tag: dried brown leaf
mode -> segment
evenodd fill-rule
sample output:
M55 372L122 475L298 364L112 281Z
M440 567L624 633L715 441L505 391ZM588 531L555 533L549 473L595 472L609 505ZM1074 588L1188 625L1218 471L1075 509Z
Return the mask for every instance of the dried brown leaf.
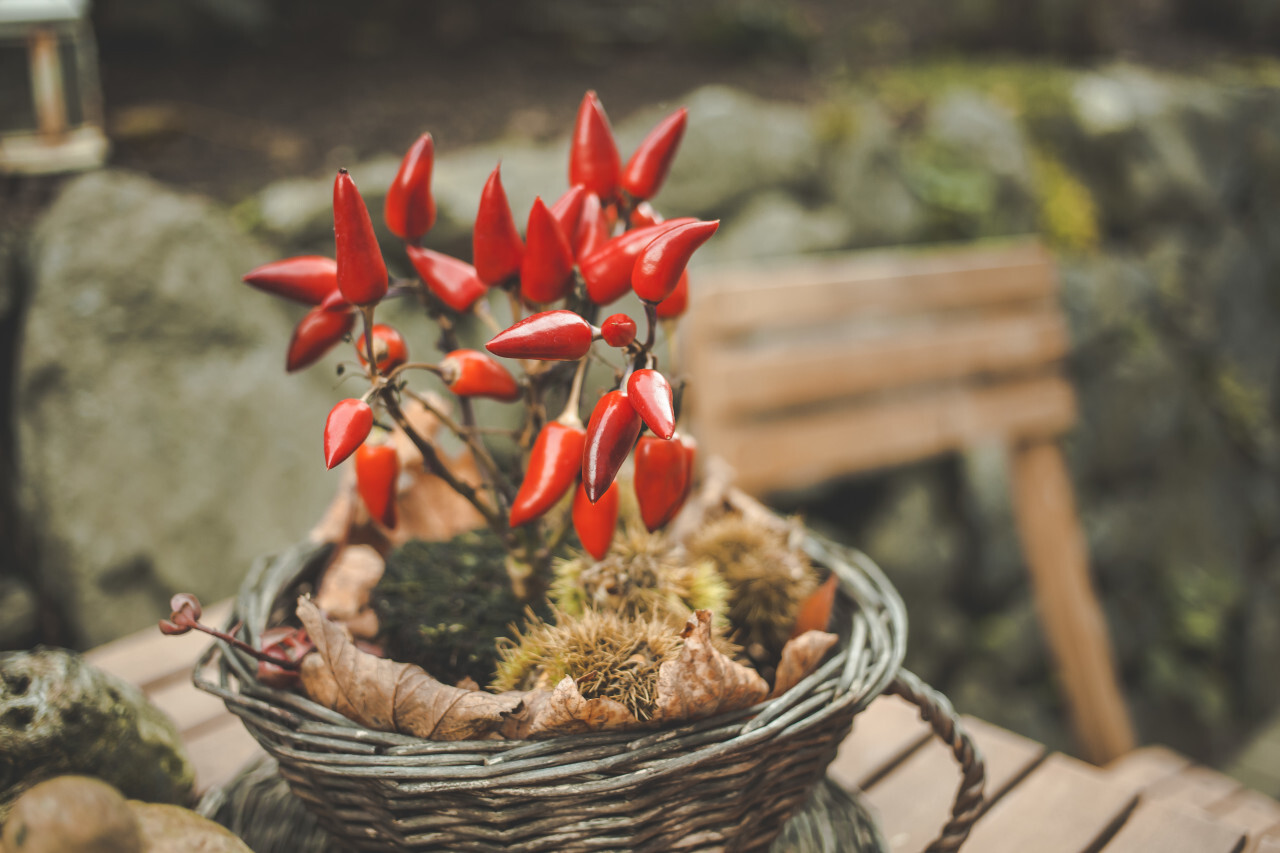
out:
M612 699L601 697L590 699L584 698L573 678L566 675L544 701L540 702L524 736L532 738L615 730L638 726L639 722L624 705Z
M326 619L311 600L300 598L296 612L316 646L316 653L305 660L302 672L303 687L313 700L371 729L404 733L437 740L457 740L485 738L501 728L506 718L520 707L521 698L460 689L436 681L419 667L379 658L357 649L339 625Z
M787 642L782 651L780 661L776 672L774 689L769 698L776 698L789 690L817 669L826 654L838 641L837 635L817 630L810 630Z
M383 575L386 563L377 550L367 545L351 545L342 549L325 572L315 596L315 604L330 617L346 623L368 608L371 592Z
M659 673L657 691L659 695L654 720L665 723L685 721L748 707L764 699L769 691L768 685L756 671L731 660L717 650L712 643L712 613L699 609L688 622L684 630L684 645L676 659L662 664Z

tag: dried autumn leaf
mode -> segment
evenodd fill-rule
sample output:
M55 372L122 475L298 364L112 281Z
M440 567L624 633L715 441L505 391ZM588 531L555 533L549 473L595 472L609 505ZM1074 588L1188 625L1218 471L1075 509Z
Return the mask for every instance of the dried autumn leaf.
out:
M369 607L370 594L384 573L386 563L377 550L367 545L351 545L342 549L325 572L315 596L315 604L331 618L347 622Z
M688 622L683 632L684 645L676 659L662 664L660 668L657 688L658 698L654 720L665 723L685 721L749 707L764 699L770 691L768 685L756 671L731 660L714 648L712 641L712 613L699 609Z
M302 668L303 687L311 699L367 727L382 731L398 732L436 740L460 740L484 738L501 728L506 718L520 707L522 697L459 689L436 681L419 667L378 658L356 648L339 625L326 619L311 600L300 598L296 612L316 646L316 654L307 657Z
M573 678L567 676L559 682L546 700L538 705L537 712L530 721L525 737L536 738L590 732L617 730L638 726L639 722L622 704L612 699L601 697L589 699L584 698Z
M809 630L787 642L782 651L775 678L775 687L769 698L777 698L789 690L810 674L815 671L827 653L838 641L838 635L816 630Z

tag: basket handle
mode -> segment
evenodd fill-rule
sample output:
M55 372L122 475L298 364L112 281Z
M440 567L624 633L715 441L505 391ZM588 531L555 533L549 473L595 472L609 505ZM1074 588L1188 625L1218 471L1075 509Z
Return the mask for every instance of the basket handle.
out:
M962 778L951 813L951 818L939 835L926 849L926 853L947 853L958 850L967 838L973 824L982 813L984 802L985 765L980 752L958 720L948 699L907 670L901 669L886 689L886 693L899 696L919 709L921 719L930 724L935 734L949 747L960 766Z

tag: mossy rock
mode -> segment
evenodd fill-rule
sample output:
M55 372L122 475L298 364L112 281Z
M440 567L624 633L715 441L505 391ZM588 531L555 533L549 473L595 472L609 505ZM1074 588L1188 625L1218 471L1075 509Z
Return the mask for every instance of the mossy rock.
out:
M38 648L33 651L0 654L0 796L0 821L4 820L16 797L45 779L64 774L81 774L99 777L131 798L153 802L186 803L192 796L194 773L174 724L135 687L88 664L76 653L60 649Z

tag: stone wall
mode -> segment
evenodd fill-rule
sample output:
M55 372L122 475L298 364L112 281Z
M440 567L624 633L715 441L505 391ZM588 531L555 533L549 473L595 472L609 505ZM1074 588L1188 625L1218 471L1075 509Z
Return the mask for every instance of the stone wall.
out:
M1123 65L1084 70L1026 65L934 65L877 72L809 106L769 103L720 87L691 92L689 129L667 191L656 200L663 212L723 217L726 225L706 249L708 259L959 240L1037 231L1059 254L1064 299L1075 342L1069 368L1081 397L1082 420L1067 445L1096 574L1142 739L1168 742L1203 759L1220 762L1280 700L1274 664L1280 648L1280 94L1272 66L1181 78ZM119 417L94 419L77 401L90 384L114 389L124 370L149 358L140 345L122 364L78 363L68 385L56 348L78 348L68 335L128 335L130 323L83 303L87 295L41 298L40 290L94 292L89 244L67 235L98 227L77 213L95 199L142 191L133 178L109 174L79 179L46 216L28 260L37 289L32 324L48 304L57 312L28 351L20 387L36 390L60 375L78 428L59 435L51 408L26 411L24 443L53 442L116 459L122 472L152 460L137 444L159 434L170 479L151 478L146 489L194 488L203 498L132 504L171 531L239 505L208 419L240 424L264 441L257 459L238 459L232 471L253 472L254 507L179 552L128 569L131 550L94 539L81 527L155 540L136 517L98 518L87 488L75 497L57 536L142 590L128 601L150 601L183 554L202 553L252 517L258 533L220 551L212 571L231 571L249 545L301 533L312 510L270 489L301 474L285 445L292 425L280 414L296 396L299 422L317 423L332 394L325 378L268 380L288 333L288 318L222 319L222 288L261 253L253 239L273 242L278 252L331 251L328 176L277 183L236 207L236 221L255 233L236 236L222 213L150 186L187 226L140 219L160 229L151 259L138 263L184 312L220 318L211 326L192 325L194 358L157 318L148 329L167 342L164 388L211 389L171 396L163 420L137 400ZM873 554L903 591L913 620L909 664L971 712L1060 746L1069 742L1014 534L1000 448L985 448L881 477L832 484L778 500ZM440 217L431 245L466 254L468 223L485 176L499 157L514 209L526 209L535 191L555 192L563 180L565 147L507 141L464 151L440 151L435 174ZM395 169L392 154L351 168L373 208ZM663 111L657 109L617 123L622 147L628 150ZM198 231L217 238L195 262L165 248L191 243ZM134 294L125 265L111 259L111 286ZM75 457L41 468L70 483ZM143 483L115 490L139 502ZM105 321L64 326L82 315ZM24 449L23 463L47 454Z

